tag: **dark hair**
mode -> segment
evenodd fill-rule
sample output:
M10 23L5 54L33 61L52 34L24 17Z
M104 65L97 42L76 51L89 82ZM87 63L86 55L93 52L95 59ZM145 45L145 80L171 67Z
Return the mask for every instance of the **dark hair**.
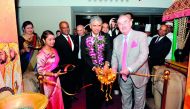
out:
M45 45L43 41L43 40L47 40L45 39L49 36L47 35L54 35L52 31L48 30L46 30L42 33L41 40L42 45Z
M113 21L111 22L117 23L117 19L113 19Z
M57 29L56 34L61 31L59 29L58 31Z
M132 20L133 18L134 20L134 15L132 13L128 12L123 14L124 15L130 15Z
M33 28L33 23L30 21L25 21L22 26L22 30L24 31L25 27L28 25L32 25Z

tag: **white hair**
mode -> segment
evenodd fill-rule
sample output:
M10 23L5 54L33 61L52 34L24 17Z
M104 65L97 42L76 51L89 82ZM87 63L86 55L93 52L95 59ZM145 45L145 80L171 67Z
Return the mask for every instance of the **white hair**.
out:
M97 21L101 23L102 23L102 19L98 16L93 16L90 20L90 24L95 21Z

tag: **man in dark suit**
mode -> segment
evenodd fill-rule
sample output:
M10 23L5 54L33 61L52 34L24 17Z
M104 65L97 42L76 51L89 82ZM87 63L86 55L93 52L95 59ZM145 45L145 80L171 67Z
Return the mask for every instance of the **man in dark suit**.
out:
M77 36L75 36L76 44L77 54L77 58L81 60L82 59L81 52L81 41L83 36L85 36L85 29L83 25L78 25L76 29L77 29Z
M158 65L164 65L165 59L165 58L169 52L171 48L171 42L169 38L167 36L166 38L167 31L167 27L168 29L167 25L161 25L160 30L159 28L157 37L154 37L151 41L149 47L149 67L151 72L153 67L153 66Z
M74 64L75 66L76 62L77 56L75 43L74 38L75 37L69 34L70 30L68 22L64 21L61 21L59 24L59 29L60 27L61 35L57 37L56 36L55 42L55 46L54 46L58 53L60 59L59 63L59 67L63 68L62 67L67 64ZM60 76L61 87L65 89L67 92L74 93L76 91L75 86L76 85L75 81L77 76L76 75L77 72L73 71L69 72L65 75ZM72 97L67 95L63 92L62 92L64 100L65 109L69 109L71 105Z
M111 49L113 49L113 40L120 34L121 34L120 30L118 28L117 22L116 18L111 18L109 22L109 25L110 29L108 33L109 34L111 38L110 37Z
M106 34L110 34L108 33L109 31L109 27L108 23L104 22L102 25L102 27L101 31Z
M98 67L101 67L108 68L111 58L111 53L110 46L109 37L108 37L100 32L101 30L102 24L102 20L100 17L96 16L95 16L91 18L90 23L90 27L92 31L90 34L86 35L83 37L82 38L82 50L82 58L84 59L85 65L85 82L89 84L89 83L93 85L89 87L87 87L86 92L86 109L101 109L102 104L104 100L104 96L102 91L100 90L101 88L100 83L97 78L96 75L96 74Z
M77 84L78 82L77 86L78 88L83 86L84 76L84 66L85 68L84 64L84 60L82 59L81 52L81 45L82 37L86 36L85 35L85 29L83 25L78 25L76 28L77 36L75 36L76 43L77 53L77 73L78 71L77 76L78 74L77 78L78 76L77 81L78 81Z

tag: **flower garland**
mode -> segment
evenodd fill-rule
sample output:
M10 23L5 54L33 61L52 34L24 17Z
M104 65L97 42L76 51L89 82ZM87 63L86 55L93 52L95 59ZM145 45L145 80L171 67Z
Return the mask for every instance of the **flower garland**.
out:
M92 63L96 66L102 66L103 64L104 57L103 53L105 45L105 36L99 35L101 36L96 37L90 36L86 39L86 43L89 55L91 57L92 61Z
M187 25L188 17L182 17L184 18L179 18L179 20L178 24L179 22L178 26L179 24L178 33L177 39L178 43L178 47L179 49L183 49L187 40L189 35L189 30L188 32L186 31ZM187 37L186 35L187 32Z

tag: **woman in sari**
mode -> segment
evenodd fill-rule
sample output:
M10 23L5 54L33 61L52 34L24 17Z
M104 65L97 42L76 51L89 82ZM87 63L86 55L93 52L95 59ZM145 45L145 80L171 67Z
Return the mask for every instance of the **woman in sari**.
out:
M36 56L38 52L39 51L34 48L37 46L38 37L36 33L34 33L34 29L33 29L34 27L32 22L30 21L25 21L22 26L23 34L23 35L19 37L19 45L20 53L21 63L21 67L23 74L26 71L33 71L35 70L36 62Z
M47 30L45 31L44 31L41 37L41 39L44 44L43 48L40 50L38 55L37 56L37 69L39 74L44 76L44 79L46 83L43 83L43 87L44 93L48 98L49 100L48 105L46 109L64 109L63 99L62 98L62 94L60 86L60 80L57 73L52 73L52 72L57 66L59 62L59 57L57 52L53 47L55 42L55 38L52 32L48 30Z

